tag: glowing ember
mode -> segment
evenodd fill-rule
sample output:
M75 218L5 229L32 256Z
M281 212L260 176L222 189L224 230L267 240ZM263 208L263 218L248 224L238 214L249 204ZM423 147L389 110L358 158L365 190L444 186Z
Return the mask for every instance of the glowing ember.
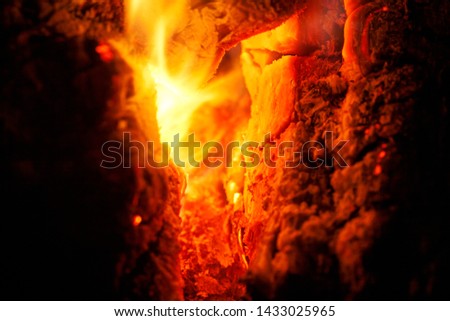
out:
M96 47L96 51L99 55L102 60L103 61L108 63L114 60L114 54L111 48L108 44L101 44Z
M381 174L382 173L382 169L381 165L377 164L375 167L374 171L374 175L377 176Z
M138 226L140 225L142 221L142 217L139 215L135 215L133 218L133 223L132 221L133 226L137 227Z

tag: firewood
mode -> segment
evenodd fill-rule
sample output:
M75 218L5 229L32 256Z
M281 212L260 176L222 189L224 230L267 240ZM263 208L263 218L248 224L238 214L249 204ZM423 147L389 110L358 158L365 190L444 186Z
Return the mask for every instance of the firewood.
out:
M3 260L0 270L0 297L6 299L152 299L173 300L182 298L177 237L179 230L179 173L173 168L157 169L146 166L141 168L136 157L128 167L121 163L111 170L100 166L104 158L102 147L108 141L123 142L124 133L130 133L132 139L144 143L148 141L159 142L154 93L149 93L147 102L136 100L133 84L133 72L111 45L105 42L90 38L89 34L101 39L110 32L92 20L113 18L121 12L110 3L101 2L80 4L69 1L55 4L36 2L34 6L16 1L9 5L2 5L2 13L10 14L10 20L1 21L9 30L6 41L9 49L2 60L1 98L2 112L0 118L5 152L1 165L3 217L1 227ZM145 112L147 118L139 117ZM131 155L124 151L123 157Z
M168 65L175 72L181 68L179 63L184 61L179 57L192 57L192 73L196 73L195 67L204 66L206 81L214 75L226 51L237 45L240 41L262 32L275 28L286 20L296 12L304 9L307 1L303 0L287 1L241 1L230 0L226 1L209 1L201 0L191 2L191 10L187 13L187 17L174 34L167 53Z
M443 154L449 137L447 105L448 93L443 92L444 84L439 71L445 65L439 57L448 52L441 44L447 36L443 16L448 4L405 4L400 1L345 1L347 15L343 61L324 45L308 56L285 57L291 49L284 51L283 43L293 49L290 39L275 31L259 36L261 48L254 39L244 42L243 67L253 103L248 135L254 138L272 130L275 142L294 141L294 151L300 151L303 144L312 140L324 143L326 131L334 132L335 140L349 140L342 153L349 166L312 169L301 166L287 169L280 158L275 168L260 167L247 171L245 206L249 222L246 228L244 241L250 258L248 281L250 293L254 299L376 299L445 298L449 279L445 272L448 267L448 238L445 231L450 219L441 215L449 209L446 195L449 189L448 153ZM433 161L422 152L422 148L433 151ZM264 98L268 92L275 96L271 99ZM286 121L271 121L278 117ZM426 17L435 17L432 22Z

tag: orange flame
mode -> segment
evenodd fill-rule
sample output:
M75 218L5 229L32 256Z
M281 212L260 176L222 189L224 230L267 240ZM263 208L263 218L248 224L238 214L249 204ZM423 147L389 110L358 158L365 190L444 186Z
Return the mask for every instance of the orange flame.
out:
M125 47L125 56L131 56L135 71L142 72L143 85L150 90L156 89L157 118L160 128L161 142L172 142L174 135L179 134L181 138L188 134L190 119L193 112L204 103L212 101L218 96L214 86L205 86L211 76L209 66L198 64L198 53L188 50L174 40L174 36L189 22L189 1L184 0L164 1L127 0L125 5L126 11L126 39L132 42L127 44L119 43L119 49ZM182 58L177 50L182 50Z
M179 134L180 141L186 139L192 128L196 138L204 143L213 140L223 142L233 138L237 124L246 120L238 115L247 115L242 104L248 102L241 70L238 65L230 71L222 71L220 77L211 79L217 58L192 50L185 44L193 39L184 39L183 31L193 18L189 0L125 0L126 16L126 31L124 39L114 44L134 70L135 86L139 101L150 101L156 103L158 124L160 128L160 142L172 142L175 135ZM211 169L202 167L198 169L183 168L187 185L181 188L184 193L183 205L180 215L182 221L179 239L181 247L180 259L183 274L188 270L196 273L196 290L199 296L209 292L208 287L212 279L218 286L227 274L233 275L236 289L241 289L242 285L238 281L247 264L244 251L243 232L236 232L237 220L233 215L233 205L239 214L243 205L241 180L231 180L225 197L223 191L223 183L227 177L226 168ZM187 149L181 149L180 161L187 163ZM242 252L239 259L244 263L236 263L236 251L239 246ZM141 224L142 218L134 217L133 226ZM214 113L228 107L229 113ZM209 272L204 272L207 266L216 266ZM240 161L240 155L233 154L236 158L234 162ZM195 160L201 161L200 155L194 154ZM221 292L226 291L226 287L219 286ZM154 110L148 109L149 117ZM204 110L213 112L203 114ZM201 36L195 41L201 42ZM225 203L231 204L226 208Z

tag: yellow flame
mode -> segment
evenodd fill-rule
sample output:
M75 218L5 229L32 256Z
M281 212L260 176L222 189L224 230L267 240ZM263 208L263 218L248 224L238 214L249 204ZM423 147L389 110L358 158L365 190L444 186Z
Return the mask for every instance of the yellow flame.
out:
M175 135L179 134L181 139L185 139L192 128L197 139L203 142L212 141L225 142L226 139L233 139L234 132L245 119L228 116L232 113L222 113L222 108L227 108L235 115L248 115L243 107L248 98L239 64L221 70L220 77L210 80L219 63L221 50L216 50L214 37L209 38L210 30L205 30L206 26L199 12L194 13L189 6L192 0L125 0L126 16L126 35L116 46L134 69L136 93L135 99L140 102L156 103L158 124L160 128L160 138L162 142L172 142ZM202 273L214 263L216 272L207 280L217 278L219 283L223 275L237 272L233 263L236 259L236 250L240 253L244 266L248 267L245 254L242 231L239 231L239 246L235 240L236 236L229 214L222 207L225 201L234 202L235 212L242 211L243 205L242 188L243 180L233 179L224 199L222 184L226 176L226 168L214 169L204 167L197 169L187 168L180 169L185 175L186 180L181 188L185 196L180 214L182 222L179 239L181 248L180 262L185 280L190 282L185 273ZM184 147L181 151L181 161L186 162L188 156ZM139 102L139 109L144 110L142 119L147 111ZM233 154L235 162L239 161L240 155ZM195 154L194 158L200 162L200 156ZM137 227L139 218L133 222ZM148 110L150 116L155 110ZM200 112L193 114L201 106ZM149 127L154 125L152 118Z
M208 75L207 67L198 64L198 53L183 48L183 42L177 43L174 37L189 21L190 14L189 1L183 0L163 1L141 0L128 0L125 6L127 13L126 29L127 39L131 39L131 47L134 55L142 56L134 69L140 69L143 73L142 77L146 87L156 89L157 118L160 128L161 142L172 142L174 135L179 134L181 138L188 134L189 122L192 112L205 102L213 100L215 96L210 89L205 87ZM175 51L182 47L182 57Z

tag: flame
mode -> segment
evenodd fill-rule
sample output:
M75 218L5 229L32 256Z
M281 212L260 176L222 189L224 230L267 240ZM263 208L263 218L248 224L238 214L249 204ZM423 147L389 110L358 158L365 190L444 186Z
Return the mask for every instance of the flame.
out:
M204 143L212 140L224 143L235 138L237 128L248 120L248 114L249 99L239 64L220 73L220 77L213 78L217 61L217 57L199 53L203 38L199 34L197 41L200 45L197 51L186 46L184 37L194 37L193 32L186 36L183 31L190 26L193 16L187 0L166 1L162 0L125 0L126 18L126 30L124 39L113 44L133 68L137 94L144 96L143 101L153 100L156 107L161 142L174 142L174 135L179 135L181 140L194 133L196 139ZM181 247L180 260L183 275L195 275L195 282L187 280L187 288L195 287L191 294L196 296L219 295L229 295L227 286L221 285L225 279L235 287L234 293L242 293L242 287L239 280L247 265L241 233L237 231L238 217L233 212L240 213L242 206L242 179L233 177L224 197L223 182L227 180L227 171L225 167L215 169L203 168L194 169L187 167L180 170L180 177L184 176L186 185L181 188L184 193L183 204L180 215L181 219L181 230L179 238ZM181 149L181 161L186 162L188 156L186 149ZM240 155L233 152L233 163L240 161ZM236 252L240 246L240 259L243 263L236 262ZM141 224L135 218L133 222L135 226ZM196 154L194 158L200 162L200 157ZM155 93L157 97L150 97ZM216 284L213 288L210 284Z
M212 86L206 87L207 80L212 76L208 65L198 65L198 53L183 49L181 58L176 49L182 47L182 43L178 44L174 37L189 21L189 1L184 0L164 1L128 0L125 6L127 13L126 30L127 38L130 42L128 50L134 57L134 69L142 71L142 78L146 88L156 89L157 121L160 127L160 134L161 142L172 142L176 134L185 137L188 133L191 115L198 107L207 102L214 100L217 96L217 92L213 92ZM141 56L137 60L136 56Z

